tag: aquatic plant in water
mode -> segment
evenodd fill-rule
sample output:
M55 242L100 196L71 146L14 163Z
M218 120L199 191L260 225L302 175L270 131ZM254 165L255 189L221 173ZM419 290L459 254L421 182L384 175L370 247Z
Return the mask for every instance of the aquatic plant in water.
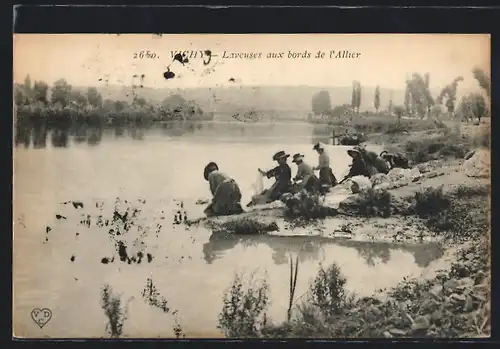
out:
M101 290L101 306L105 314L108 319L108 323L106 325L106 330L111 337L117 338L121 336L123 332L123 326L124 322L127 318L128 307L126 306L122 309L122 302L120 296L113 294L113 291L110 285L106 284Z
M156 307L160 309L165 313L170 313L170 307L168 306L168 302L160 293L157 288L153 283L153 280L150 278L148 278L144 289L141 295L148 304L152 306Z

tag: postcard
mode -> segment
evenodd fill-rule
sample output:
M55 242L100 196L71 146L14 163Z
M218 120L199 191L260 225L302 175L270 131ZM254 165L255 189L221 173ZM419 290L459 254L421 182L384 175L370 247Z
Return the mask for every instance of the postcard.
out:
M14 34L13 257L13 336L19 338L263 338L474 338L490 336L490 122L491 118L490 39L489 34L162 34Z

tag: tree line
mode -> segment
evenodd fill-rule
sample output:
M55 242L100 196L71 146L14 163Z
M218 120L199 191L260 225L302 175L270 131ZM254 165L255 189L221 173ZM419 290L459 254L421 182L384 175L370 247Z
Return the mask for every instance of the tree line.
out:
M464 80L460 75L444 87L436 98L433 97L430 88L430 74L413 73L405 82L405 96L403 105L393 105L392 92L385 110L389 115L394 115L400 118L404 115L422 119L430 116L439 117L443 106L446 111L450 120L456 118L468 120L479 120L489 115L488 104L491 94L490 78L481 68L474 68L472 74L487 97L479 92L472 92L463 96L457 106L457 90L460 82ZM360 81L353 81L351 103L333 107L331 102L330 95L327 91L320 91L312 97L312 111L314 115L322 115L328 118L346 115L359 115L359 110L361 103L362 87ZM373 105L378 115L381 105L380 86L376 85Z
M143 123L161 121L184 120L209 120L213 118L213 114L204 112L194 101L188 101L179 95L169 95L160 103L153 103L134 93L133 101L104 99L96 87L89 87L85 90L76 89L64 79L59 79L51 86L42 81L31 82L29 74L25 79L23 84L14 84L14 100L16 108L16 114L18 118L27 118L45 121L49 123L70 123L74 121L88 123Z

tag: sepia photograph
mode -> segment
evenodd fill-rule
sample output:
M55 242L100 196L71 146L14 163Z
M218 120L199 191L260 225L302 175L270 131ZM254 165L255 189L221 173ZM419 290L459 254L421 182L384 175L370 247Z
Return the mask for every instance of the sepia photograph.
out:
M13 34L13 337L57 339L85 338L255 338L259 339L298 338L316 339L487 338L491 337L490 208L491 35L487 34Z

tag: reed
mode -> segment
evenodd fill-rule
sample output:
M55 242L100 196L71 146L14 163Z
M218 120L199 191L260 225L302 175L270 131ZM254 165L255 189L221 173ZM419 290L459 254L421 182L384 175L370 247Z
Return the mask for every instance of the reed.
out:
M289 298L289 305L287 313L287 320L289 323L291 319L292 309L293 305L297 279L298 273L298 268L299 260L298 256L296 256L295 263L295 265L294 265L292 256L290 256L290 276L289 281L290 279Z

